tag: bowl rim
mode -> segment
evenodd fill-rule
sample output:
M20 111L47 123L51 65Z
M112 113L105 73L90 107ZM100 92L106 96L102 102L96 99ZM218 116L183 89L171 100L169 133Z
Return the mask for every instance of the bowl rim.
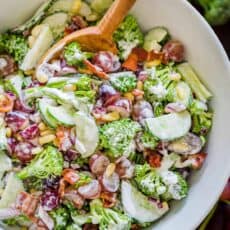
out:
M223 62L226 67L226 72L228 72L227 76L222 76L230 79L230 61L224 48L222 44L217 35L211 26L198 10L188 1L186 0L180 0L180 1L184 8L191 12L191 15L197 18L206 30L206 34L208 32L210 36L210 39L214 42L216 47L218 48L220 52L220 56L222 56L222 58L221 62ZM197 221L190 225L192 229L196 229L204 220L210 212L215 205L219 198L225 186L230 175L230 165L229 163L229 167L224 170L223 169L223 173L222 180L218 182L219 186L218 185L218 189L216 189L216 196L212 196L210 199L209 206L207 206L203 213L204 214L200 216Z

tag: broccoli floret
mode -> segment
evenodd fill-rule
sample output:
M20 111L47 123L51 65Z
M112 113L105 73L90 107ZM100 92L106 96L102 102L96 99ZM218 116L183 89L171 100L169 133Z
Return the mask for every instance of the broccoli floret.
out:
M92 89L92 81L95 80L90 77L86 75L83 75L83 76L79 78L79 79L76 83L77 90L82 91L88 91Z
M25 179L29 177L35 177L40 179L44 179L50 176L60 176L62 172L63 166L63 157L61 153L55 148L51 146L48 146L32 160L30 164L29 164L24 168L17 174L20 179Z
M101 83L101 81L96 80L91 77L87 76L88 75L83 75L76 83L77 90L75 91L75 95L78 97L85 97L89 99L89 101L94 102L95 100L97 88Z
M22 36L21 35L9 34L5 33L0 35L0 52L6 52L13 56L15 61L19 63L20 64L23 60L27 53L29 49L26 39Z
M192 115L193 126L192 127L192 132L193 132L199 135L207 135L210 130L212 126L212 119L213 115L210 111L209 113L206 105L205 103L194 99L190 107L190 111Z
M129 157L130 154L135 151L135 145L134 140L133 140L137 132L141 130L140 124L129 119L122 119L122 120L111 122L102 126L100 129L100 147L105 149L107 150L107 154L114 158L115 158L119 157L123 155L127 157Z
M205 12L204 13L205 16L209 23L210 23L213 25L218 25L225 24L230 18L230 1L228 0L197 0L197 1L203 8Z
M144 40L144 36L139 26L135 17L131 15L128 15L121 24L118 29L114 32L113 36L114 40L117 44L119 51L120 58L123 60L127 59L133 48L134 48L139 45L142 45Z
M91 90L87 91L77 91L76 90L75 95L78 97L89 98L87 99L91 102L94 102L95 100L96 92L94 90Z
M71 216L74 223L75 224L78 226L81 226L87 223L92 223L93 219L93 215L92 217L91 213L80 214L78 211L74 211L76 212L71 213Z
M59 208L54 210L50 212L49 213L52 218L53 218L55 225L54 230L65 230L68 222L70 218L70 216L68 211L65 207L61 207Z
M158 143L158 139L154 136L148 131L146 131L142 134L141 139L142 144L145 148L154 150L156 147Z
M95 220L99 223L99 229L102 230L109 230L107 229L114 230L118 230L116 229L123 230L129 230L131 226L131 219L127 216L124 214L109 208L104 208L102 202L99 200L93 200L90 204L90 212Z
M119 91L123 93L129 92L133 90L135 88L137 83L137 79L135 75L131 72L122 72L118 73L112 74L110 76L110 81L113 87Z
M180 200L186 197L188 193L188 185L186 181L179 173L170 171L165 171L161 173L162 180L163 182L167 187L167 191L161 196L163 200L167 200L166 201L174 199L176 200Z
M154 116L156 117L160 116L164 114L164 104L161 102L156 102L156 104L155 102L153 106L154 108Z
M83 61L91 57L92 57L92 55L91 53L83 52L81 49L80 45L76 42L72 42L65 47L64 52L64 57L68 65L73 66L81 66L83 65Z
M81 230L83 229L79 226L75 224L70 224L72 225L67 226L66 230Z
M78 181L75 183L75 187L77 188L86 184L90 183L92 180L92 178L87 174L83 172L79 172L81 173L78 173L79 177L80 177Z
M155 72L155 76L149 76L149 77L144 83L144 95L147 101L148 101L153 104L156 102L169 102L173 101L174 97L174 93L176 85L176 82L171 79L170 75L175 72L174 68L171 66L162 66L164 65L157 67Z
M147 164L143 164L145 165L137 165L135 169L135 180L139 189L146 195L151 196L155 198L159 198L160 195L166 192L166 187L163 183L160 175L153 169Z
M14 226L29 227L31 224L31 222L27 216L21 214L21 215L8 219L6 219L3 221L6 225L10 226Z

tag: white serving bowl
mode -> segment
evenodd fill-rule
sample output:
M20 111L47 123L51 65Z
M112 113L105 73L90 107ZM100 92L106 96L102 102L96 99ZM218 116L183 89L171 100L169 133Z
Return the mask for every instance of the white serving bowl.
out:
M153 229L160 230L192 230L196 228L206 216L217 200L230 174L230 149L228 145L230 144L230 123L229 119L230 115L230 64L224 49L211 28L197 11L185 0L138 0L132 11L142 26L143 30L147 30L155 26L161 25L167 27L172 35L176 38L182 41L186 48L188 61L192 64L208 87L213 93L212 108L215 110L214 123L210 136L207 149L208 157L202 169L193 175L191 179L191 187L188 197L182 201L176 203L168 214L154 225ZM0 0L0 30L17 25L28 17L39 4L43 0L35 0L31 1L27 0L8 0L6 1Z

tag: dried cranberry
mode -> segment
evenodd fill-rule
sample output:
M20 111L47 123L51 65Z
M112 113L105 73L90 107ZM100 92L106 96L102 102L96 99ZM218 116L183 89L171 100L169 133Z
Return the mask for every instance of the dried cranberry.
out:
M39 135L39 129L37 124L34 124L27 127L27 128L20 132L20 134L25 140L30 139L32 139Z
M64 158L65 160L70 162L75 160L79 154L78 153L77 151L72 149L68 149L63 155L64 155Z
M29 124L29 122L28 115L22 112L18 111L8 112L5 118L5 120L7 124L13 131L13 132L17 132L17 131L25 129Z
M18 143L15 147L14 152L15 153L17 158L22 162L24 162L22 163L28 162L33 158L32 151L33 145L29 143L23 142Z
M44 180L44 187L48 189L55 190L56 190L60 187L59 186L60 177L56 176L57 177L50 177Z
M54 190L49 190L44 192L41 198L41 204L44 210L46 211L50 211L57 207L59 205L59 201L58 192Z

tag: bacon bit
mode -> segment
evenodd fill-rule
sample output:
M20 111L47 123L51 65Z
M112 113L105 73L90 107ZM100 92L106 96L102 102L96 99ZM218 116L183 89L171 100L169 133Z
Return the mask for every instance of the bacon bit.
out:
M134 54L138 57L138 62L143 62L148 60L149 52L148 52L142 48L138 47L137 47L133 49L132 52Z
M138 69L138 58L137 54L133 53L131 53L126 60L122 65L122 67L128 69L126 70L137 71Z
M132 92L133 95L137 97L139 96L143 96L144 95L144 91L138 89L134 89Z
M148 156L148 163L149 163L151 167L157 168L161 166L161 156L158 154L154 152L152 153Z
M192 160L192 167L193 169L197 169L201 168L203 164L205 159L207 156L207 154L205 153L197 153L199 154L195 154L188 157L189 160Z
M75 15L77 16L73 16L71 19L71 21L70 25L65 28L65 36L77 30L83 29L83 28L87 27L87 23L81 16Z
M103 206L106 208L111 208L115 206L117 201L117 193L113 193L104 191L104 193L103 191L100 195L101 200L102 198Z
M100 78L106 80L110 79L109 78L107 74L98 68L89 61L88 60L84 60L84 63L89 70L93 72L92 73L99 77Z
M58 193L61 198L65 195L66 182L65 182L64 178L62 178L59 183L59 186Z
M7 55L0 55L0 63L1 61L0 68L0 76L4 76L3 77L8 75L14 72L17 68L13 58L11 56Z
M65 181L72 185L76 183L80 178L77 174L77 172L75 170L71 169L64 169L62 174Z
M0 95L0 112L5 113L11 111L12 111L14 105L14 101L12 97L9 95L5 93L5 94Z
M151 61L156 60L162 61L164 58L164 54L161 52L157 52L153 50L153 51L148 52L142 48L138 47L137 47L135 48L134 48L128 58L123 64L122 66L127 69L134 71L137 71L138 69L138 62L147 62Z
M16 202L16 208L22 212L24 214L29 217L35 216L34 215L36 210L39 202L39 198L38 197L25 192L21 192L18 196Z

